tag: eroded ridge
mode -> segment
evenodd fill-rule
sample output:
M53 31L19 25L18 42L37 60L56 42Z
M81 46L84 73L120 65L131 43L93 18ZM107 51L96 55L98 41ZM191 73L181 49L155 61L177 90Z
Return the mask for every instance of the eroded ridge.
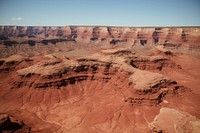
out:
M35 64L22 68L18 67L17 74L20 79L12 81L12 88L18 89L18 88L41 89L60 89L72 85L76 85L77 83L92 82L97 81L103 83L101 84L107 83L112 84L118 87L123 90L125 89L129 91L125 92L124 101L132 105L149 105L147 106L157 105L162 102L166 95L174 95L178 94L178 90L190 90L185 87L180 85L174 80L168 78L161 74L149 71L145 71L134 66L132 62L137 62L138 60L142 62L146 61L155 61L166 60L171 63L170 58L163 56L144 57L135 55L136 54L128 49L111 49L109 50L102 50L101 52L84 57L80 58L72 59L64 56L58 57L51 55L46 55L43 60L39 61ZM16 60L10 62L17 62L12 65L19 65L22 61L27 62L26 58L17 56ZM124 82L126 88L120 87L120 83L114 81L118 79L123 75L125 75L122 82ZM5 67L10 61L9 57L8 59L2 60L2 67ZM174 62L172 66L178 66ZM163 69L159 69L160 72Z

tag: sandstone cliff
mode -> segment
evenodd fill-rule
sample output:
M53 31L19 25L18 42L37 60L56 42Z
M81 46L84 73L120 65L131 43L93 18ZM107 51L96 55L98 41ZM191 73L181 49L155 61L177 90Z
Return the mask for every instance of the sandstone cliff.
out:
M37 26L39 27L28 26L30 27L22 26L0 26L0 34L1 46L5 51L1 50L2 54L3 53L10 51L5 47L18 47L22 46L29 44L25 47L31 46L42 45L65 43L82 43L78 45L84 44L108 44L115 45L119 44L124 45L129 47L133 47L134 45L139 44L143 46L151 44L154 45L161 45L167 47L171 47L176 49L181 48L192 50L200 50L200 27L164 27L151 28L118 27L93 26L74 26L52 27L45 27ZM18 48L18 51L22 51L22 48ZM15 46L18 44L19 46Z

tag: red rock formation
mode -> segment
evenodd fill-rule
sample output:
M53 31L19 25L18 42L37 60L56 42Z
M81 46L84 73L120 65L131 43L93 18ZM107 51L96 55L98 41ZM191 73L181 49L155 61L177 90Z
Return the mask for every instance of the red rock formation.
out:
M143 46L151 44L156 45L160 45L171 48L178 48L194 50L199 50L200 36L200 31L199 27L185 27L175 28L177 27L170 28L166 28L162 27L158 28L147 28L113 27L104 27L100 26L92 27L71 26L59 27L35 27L5 26L0 26L1 45L2 49L1 50L1 56L5 57L6 56L18 53L19 52L23 53L23 49L25 45L29 49L34 49L29 46L44 47L41 45L54 44L59 44L64 45L62 44L68 45L64 47L64 49L72 48L68 44L70 43L70 45L76 42L80 45L83 43L107 44L113 44L111 45L121 44L127 47L134 47L135 44L139 44ZM45 53L47 50L54 51L53 47L45 47ZM11 47L11 45L13 50L6 47ZM41 53L36 47L38 53ZM30 55L36 54L30 52ZM15 49L17 45L17 50Z
M0 86L0 113L5 113L13 115L22 120L27 124L31 126L31 131L36 132L143 132L162 132L166 131L171 132L181 131L186 132L198 131L199 120L200 116L199 111L199 98L200 94L199 87L199 81L200 75L197 73L200 67L198 55L200 38L200 31L198 27L160 28L139 28L117 27L103 27L99 26L93 27L70 26L62 27L36 27L0 26L1 45L0 54L0 75L1 79ZM175 119L172 124L165 118ZM8 123L10 119L5 119L4 124ZM166 126L165 121L167 121L169 126Z
M29 127L23 123L23 121L16 120L15 118L6 114L0 114L0 131L4 133L5 132L9 132L16 133L20 132L21 133L30 133L31 131L31 127Z

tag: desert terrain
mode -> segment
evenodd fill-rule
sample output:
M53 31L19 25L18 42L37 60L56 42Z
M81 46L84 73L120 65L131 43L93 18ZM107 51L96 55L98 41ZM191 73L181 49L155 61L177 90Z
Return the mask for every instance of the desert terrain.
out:
M0 26L0 129L2 132L45 133L49 132L62 133L167 133L200 133L200 27L117 27L95 26L64 26L60 27L50 26Z

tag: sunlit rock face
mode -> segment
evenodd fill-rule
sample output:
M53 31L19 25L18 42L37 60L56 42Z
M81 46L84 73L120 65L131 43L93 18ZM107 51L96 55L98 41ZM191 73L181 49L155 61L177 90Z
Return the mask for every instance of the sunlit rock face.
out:
M200 104L199 76L200 64L200 27L155 27L145 28L123 27L89 26L41 27L0 26L0 92L0 112L1 116L0 130L16 132L89 132L128 132L142 133L153 132L157 133L166 132L174 133L179 132L199 132ZM17 129L13 131L11 117L24 122L16 122Z
M133 43L134 41L147 40L147 42L152 43L164 44L169 43L188 43L190 44L199 43L200 41L199 37L200 33L200 28L198 27L177 27L179 28L174 27L170 28L170 27L166 28L162 27L152 28L145 28L123 27L110 27L94 26L96 27L90 26L86 27L78 26L53 27L34 27L8 26L1 26L0 29L0 35L5 37L11 36L24 38L23 37L33 38L36 37L42 37L51 38L49 37L57 38L74 39L78 42L82 42L83 41L88 42L92 41L96 42L100 42L104 41L108 43L113 39L130 43Z
M173 28L167 27L145 28L123 27L116 27L94 26L74 26L52 27L43 27L39 26L35 27L7 26L0 26L0 41L2 49L0 55L3 57L11 55L17 52L22 52L25 46L29 50L31 55L35 54L30 49L35 49L37 52L37 54L42 53L38 47L47 47L43 50L46 54L48 50L53 51L55 50L51 45L61 44L62 49L73 48L78 46L70 46L76 43L81 47L84 46L81 44L98 44L98 46L105 44L110 45L108 44L115 45L121 45L125 47L129 47L130 48L137 44L143 45L159 45L170 48L181 50L199 50L200 46L199 47L200 41L200 27L171 27ZM71 45L64 46L66 43ZM49 44L50 46L43 46ZM86 47L92 47L92 45ZM33 46L35 48L29 48Z

